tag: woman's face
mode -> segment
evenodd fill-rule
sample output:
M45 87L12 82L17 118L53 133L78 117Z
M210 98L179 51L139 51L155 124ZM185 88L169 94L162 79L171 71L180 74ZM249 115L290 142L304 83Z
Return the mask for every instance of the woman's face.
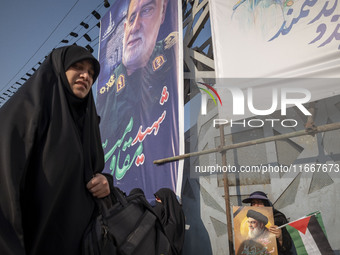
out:
M78 98L85 98L89 92L92 86L93 82L94 70L92 62L89 60L84 60L77 62L69 67L66 71L66 76L72 91Z

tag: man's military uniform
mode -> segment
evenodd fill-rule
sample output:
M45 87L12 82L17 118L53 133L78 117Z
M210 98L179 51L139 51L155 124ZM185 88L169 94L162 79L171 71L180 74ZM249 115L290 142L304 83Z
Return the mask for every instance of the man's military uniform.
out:
M114 71L106 85L101 88L99 92L97 106L99 114L105 123L105 128L102 124L102 136L103 140L111 136L110 133L112 132L116 133L120 126L126 126L120 121L125 118L127 114L135 113L140 111L152 110L152 106L159 101L162 91L164 85L176 86L177 91L177 81L169 81L169 79L177 78L175 72L177 67L173 68L174 56L174 46L177 42L177 33L173 32L165 39L157 42L147 65L143 68L137 70L128 77L125 66L121 63ZM136 116L135 122L139 120L140 116ZM169 78L169 75L174 76ZM105 129L112 130L111 132Z
M152 127L153 123L159 119L166 110L167 117L161 124L157 135L165 137L166 141L157 148L153 145L157 142L157 137L153 134L147 136L143 142L143 154L148 150L153 151L145 154L149 158L152 153L153 160L170 156L173 156L179 153L174 151L169 155L164 155L163 151L165 146L170 146L174 139L178 140L178 123L174 123L172 118L179 112L174 111L174 107L178 105L178 99L177 68L175 60L175 45L178 40L178 32L172 32L165 39L157 42L150 58L147 64L144 68L138 69L128 77L125 66L121 63L114 71L106 85L101 88L97 100L97 106L98 112L101 117L101 131L102 141L105 143L103 151L107 154L117 143L121 139L126 140L131 137L133 139L137 134L141 125L144 129ZM118 164L122 165L127 154L131 158L133 153L132 149L118 152L118 147L114 152L116 163L120 156L120 161ZM163 105L159 102L164 92L164 86L169 95L168 100ZM156 165L150 165L149 168L154 168ZM169 131L169 129L174 129L177 131ZM176 134L171 134L171 132L177 132ZM131 119L133 122L131 128ZM153 148L149 147L151 143ZM176 120L178 120L178 114Z

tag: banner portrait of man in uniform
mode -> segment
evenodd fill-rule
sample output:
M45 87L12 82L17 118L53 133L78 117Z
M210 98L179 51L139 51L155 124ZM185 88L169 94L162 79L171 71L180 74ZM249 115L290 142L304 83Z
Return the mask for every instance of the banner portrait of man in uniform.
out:
M104 171L113 174L116 185L126 192L137 187L143 189L148 199L152 199L154 194L159 188L166 187L176 191L179 171L178 161L158 166L153 164L154 160L178 155L180 151L179 97L181 92L178 71L178 54L179 50L178 37L178 4L176 0L117 0L102 20L100 42L100 54L99 58L102 68L102 72L98 82L97 95L97 107L101 120L100 126L106 164Z

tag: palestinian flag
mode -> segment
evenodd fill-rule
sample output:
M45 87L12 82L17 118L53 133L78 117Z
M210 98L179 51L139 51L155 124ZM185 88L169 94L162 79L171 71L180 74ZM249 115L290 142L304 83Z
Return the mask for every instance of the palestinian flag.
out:
M320 213L319 212L312 215L304 217L300 219L293 222L289 223L285 226L291 237L293 241L298 255L335 255L327 239L326 233Z

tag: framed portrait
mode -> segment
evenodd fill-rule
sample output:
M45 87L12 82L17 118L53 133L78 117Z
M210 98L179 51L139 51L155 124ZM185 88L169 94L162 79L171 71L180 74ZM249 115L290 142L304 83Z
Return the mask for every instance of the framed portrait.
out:
M276 239L275 235L269 232L270 226L274 225L274 220L272 207L262 207L240 206L233 206L234 237L235 251L235 255L246 255L255 254L262 255L267 254L278 255L277 250Z

